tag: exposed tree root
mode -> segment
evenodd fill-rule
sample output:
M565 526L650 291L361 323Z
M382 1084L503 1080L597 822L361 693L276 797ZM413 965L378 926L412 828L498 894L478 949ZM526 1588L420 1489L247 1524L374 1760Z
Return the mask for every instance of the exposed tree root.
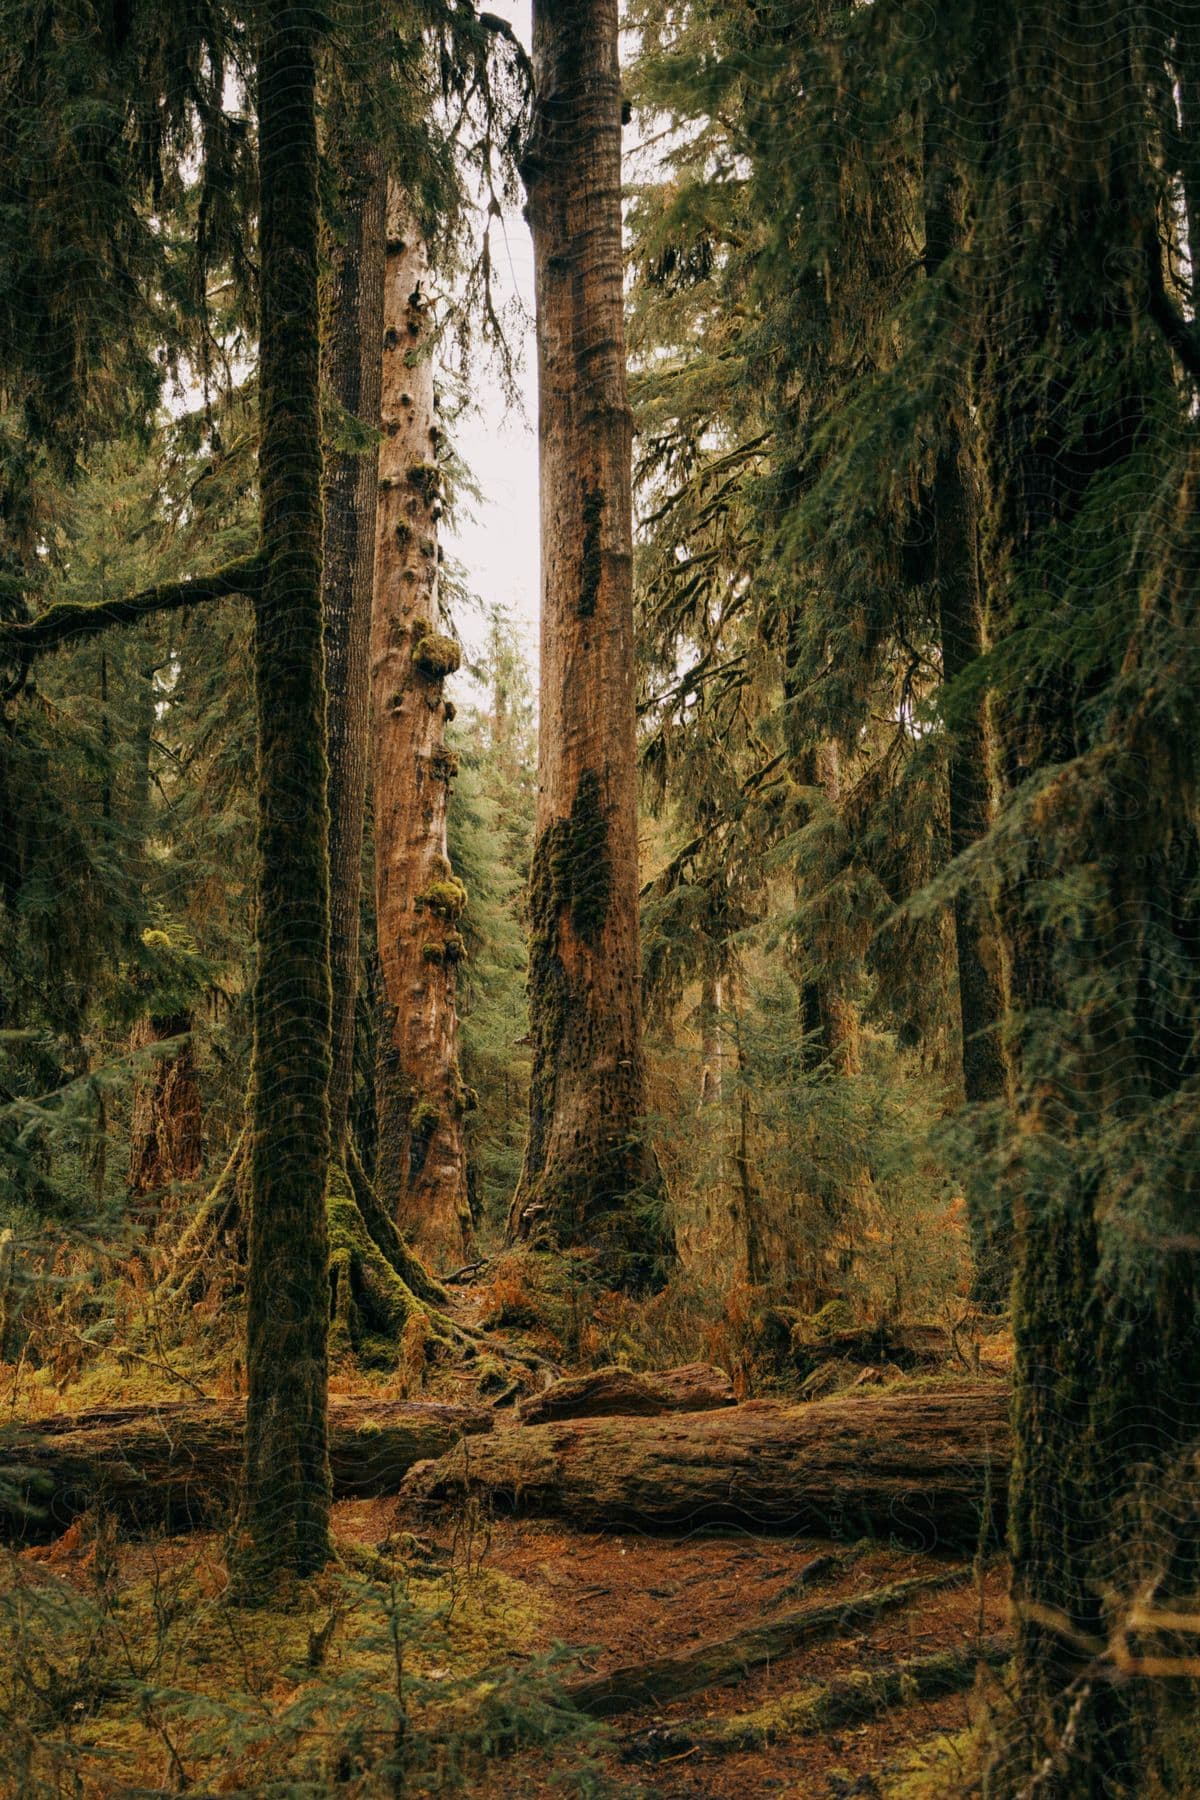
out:
M912 1598L964 1583L971 1575L970 1565L959 1565L931 1576L913 1578L845 1598L808 1606L716 1642L616 1669L603 1676L569 1684L566 1691L576 1708L600 1719L674 1699L744 1677L747 1673L816 1640L864 1625L889 1610L906 1605Z
M992 1635L977 1644L918 1657L890 1660L870 1670L855 1670L822 1684L812 1683L780 1695L753 1710L721 1718L707 1718L652 1727L636 1736L621 1749L626 1761L657 1761L696 1750L711 1756L764 1748L786 1737L812 1735L875 1717L896 1705L934 1699L970 1688L981 1665L996 1669L1012 1651L1006 1639Z
M449 1294L406 1243L380 1201L353 1150L346 1169L330 1167L327 1188L331 1292L330 1355L375 1367L405 1366L416 1381L427 1363L456 1356L481 1363L481 1374L491 1358L492 1386L503 1386L502 1369L557 1374L553 1364L536 1353L514 1349L451 1317ZM248 1140L242 1133L213 1188L183 1234L157 1285L158 1304L166 1312L205 1308L205 1301L241 1286L244 1268L249 1169Z

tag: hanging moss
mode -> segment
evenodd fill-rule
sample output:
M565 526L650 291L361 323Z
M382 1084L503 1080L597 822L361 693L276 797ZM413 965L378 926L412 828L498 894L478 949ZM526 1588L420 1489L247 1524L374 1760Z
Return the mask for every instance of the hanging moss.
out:
M466 943L461 933L457 931L451 931L447 936L442 947L442 954L445 962L454 964L463 960L466 955Z
M425 910L447 921L458 920L467 906L468 894L463 883L451 875L434 881L414 898L418 910Z
M431 679L443 679L458 670L461 664L461 649L454 639L442 634L430 632L419 637L412 652L412 660L415 666Z
M604 510L604 491L584 481L582 492L582 523L583 527L578 617L587 619L594 616L598 599L602 572L601 526Z

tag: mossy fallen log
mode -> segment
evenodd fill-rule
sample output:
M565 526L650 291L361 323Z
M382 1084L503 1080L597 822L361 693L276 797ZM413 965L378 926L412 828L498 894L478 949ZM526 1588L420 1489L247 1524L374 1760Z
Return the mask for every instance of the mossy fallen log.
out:
M1011 1651L1006 1639L991 1635L979 1642L916 1657L888 1660L870 1669L854 1670L823 1683L812 1682L775 1696L758 1708L730 1715L657 1725L638 1733L621 1748L625 1761L655 1762L694 1751L713 1756L760 1749L790 1737L817 1734L874 1718L898 1705L934 1700L972 1687L980 1667L999 1668Z
M461 1447L409 1473L401 1492L412 1503L441 1504L474 1495L499 1508L566 1518L583 1527L630 1525L651 1529L678 1529L710 1524L848 1537L892 1537L927 1548L971 1548L1000 1530L1009 1457L1008 1397L1001 1384L974 1383L872 1393L797 1406L755 1402L706 1413L573 1420L497 1431L464 1454Z
M224 1522L230 1514L241 1471L245 1403L239 1401L198 1401L91 1412L0 1432L0 1537L23 1542L44 1541L62 1531L76 1515L95 1506L113 1513L126 1527L176 1530ZM353 1399L332 1401L330 1412L330 1458L335 1498L370 1497L395 1491L413 1464L443 1453L464 1436L489 1432L495 1419L490 1409L482 1407Z
M693 1364L664 1371L641 1372L613 1366L556 1381L539 1393L523 1400L516 1410L521 1423L531 1425L564 1419L611 1416L654 1416L674 1412L687 1413L714 1410L736 1404L733 1385L725 1371L707 1364Z
M969 1564L797 1609L722 1639L611 1670L607 1674L568 1684L567 1695L578 1709L596 1718L608 1718L639 1708L658 1705L734 1680L816 1641L861 1628L884 1613L903 1606L919 1596L961 1584L971 1576Z

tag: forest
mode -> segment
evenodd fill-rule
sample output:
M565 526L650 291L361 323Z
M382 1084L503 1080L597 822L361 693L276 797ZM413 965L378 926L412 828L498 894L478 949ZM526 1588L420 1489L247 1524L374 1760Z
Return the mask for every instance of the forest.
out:
M1200 340L1191 246L1200 226L1200 0L499 0L5 0L0 16L0 1766L13 1800L579 1796L579 1800L1162 1800L1200 1795ZM537 529L485 491L471 445L536 441ZM517 606L471 563L473 515L520 573Z

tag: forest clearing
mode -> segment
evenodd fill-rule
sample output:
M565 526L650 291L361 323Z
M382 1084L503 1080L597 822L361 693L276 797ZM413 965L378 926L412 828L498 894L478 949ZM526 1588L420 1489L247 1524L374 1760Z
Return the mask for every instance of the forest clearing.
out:
M912 5L909 0L503 0L253 0L10 0L0 27L0 1794L19 1800L389 1800L430 1795L952 1800L1153 1800L1200 1795L1200 629L1200 353L1191 249L1200 199L1200 12L1195 1Z

